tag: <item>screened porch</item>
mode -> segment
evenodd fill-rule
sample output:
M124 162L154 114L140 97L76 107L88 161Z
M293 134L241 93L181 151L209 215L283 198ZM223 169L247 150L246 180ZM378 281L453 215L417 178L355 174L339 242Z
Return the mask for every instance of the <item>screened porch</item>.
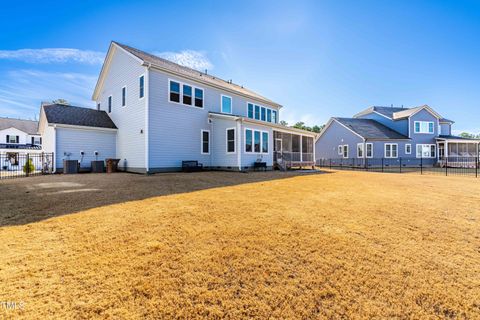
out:
M294 167L312 167L315 165L314 152L314 137L299 134L289 133L278 131L274 131L274 164L283 169L286 169Z
M450 167L474 167L478 166L479 149L479 145L480 141L476 140L442 140L438 142L438 160L441 167L449 166Z

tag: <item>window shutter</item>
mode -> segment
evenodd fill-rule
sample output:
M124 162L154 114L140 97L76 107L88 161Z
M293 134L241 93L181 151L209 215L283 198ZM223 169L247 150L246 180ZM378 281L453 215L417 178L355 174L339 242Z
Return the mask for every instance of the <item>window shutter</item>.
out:
M19 136L16 136L16 143L19 143Z
M34 142L34 137L31 137L31 143L33 146Z
M6 143L9 143L9 137L11 136L7 135L6 136Z

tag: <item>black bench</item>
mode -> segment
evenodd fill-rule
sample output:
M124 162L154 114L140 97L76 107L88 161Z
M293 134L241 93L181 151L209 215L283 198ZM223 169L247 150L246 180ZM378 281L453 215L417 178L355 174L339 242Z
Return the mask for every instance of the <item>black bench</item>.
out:
M185 172L194 172L203 170L203 165L198 163L199 162L195 160L192 160L188 161L182 161L182 171Z
M267 166L266 162L254 162L254 163L253 167L255 171L258 169L263 168L265 172L267 170Z

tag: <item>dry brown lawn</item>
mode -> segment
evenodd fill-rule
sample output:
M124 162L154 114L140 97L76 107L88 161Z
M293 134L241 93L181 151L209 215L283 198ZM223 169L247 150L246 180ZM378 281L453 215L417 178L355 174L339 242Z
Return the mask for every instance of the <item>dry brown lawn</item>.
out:
M25 304L22 310L0 310L0 316L19 318L231 318L303 318L395 318L399 319L480 318L480 181L473 178L349 172L303 175L275 173L244 174L211 173L161 175L148 177L125 174L43 177L30 180L0 182L0 191L18 190L23 197L0 192L3 206L0 228L0 301L20 301ZM46 204L38 199L25 205L29 183L64 183L60 190L75 190L79 192L60 192L47 184L39 192L59 201ZM97 200L99 191L87 191L100 187L103 191L102 180L114 185L115 200ZM88 199L98 207L83 210ZM87 186L76 186L72 181L89 181ZM160 190L157 196L150 196L151 188ZM140 185L150 191L139 192ZM114 184L115 180L132 182ZM183 194L179 190L195 190ZM139 200L131 199L133 193Z

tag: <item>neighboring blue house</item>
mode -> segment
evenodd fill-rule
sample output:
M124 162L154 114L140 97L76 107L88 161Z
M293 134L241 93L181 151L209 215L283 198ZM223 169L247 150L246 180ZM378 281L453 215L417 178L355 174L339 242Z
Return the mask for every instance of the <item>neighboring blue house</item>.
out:
M479 140L469 139L453 136L451 127L454 122L444 118L429 106L426 105L414 108L376 107L369 108L357 114L352 118L331 118L320 134L316 142L316 159L360 159L383 158L388 159L409 158L422 159L423 163L438 164L443 165L448 156L452 162L456 159L470 157L477 157L479 153Z
M123 44L112 42L110 46L92 98L96 102L97 110L58 105L41 107L40 131L44 138L44 150L56 154L56 169L60 169L64 159L77 160L83 165L88 166L91 160L113 157L120 159L119 166L121 170L144 173L180 170L183 161L197 161L207 168L243 171L252 168L255 163L265 165L270 169L276 166L283 168L294 166L315 166L314 145L315 133L279 125L281 105L241 86L206 73L182 66Z

